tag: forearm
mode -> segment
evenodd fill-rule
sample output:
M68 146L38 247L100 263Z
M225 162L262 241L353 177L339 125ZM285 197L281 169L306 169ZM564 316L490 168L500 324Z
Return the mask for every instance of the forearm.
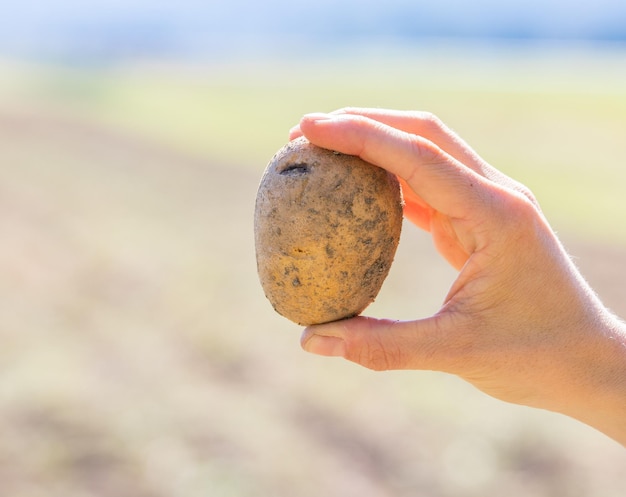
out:
M597 429L626 447L626 324L605 311L592 332L597 338L584 346L585 350L576 366L572 368L571 395L567 396L567 389L563 390L566 395L562 396L561 405L556 410L581 421Z

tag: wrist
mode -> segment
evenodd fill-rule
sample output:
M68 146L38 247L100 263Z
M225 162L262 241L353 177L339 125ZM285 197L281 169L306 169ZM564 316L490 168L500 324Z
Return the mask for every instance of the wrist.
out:
M557 410L597 429L626 447L626 324L605 310L591 328L585 331L593 337L589 342L582 341L579 357L571 364L571 395L567 395L568 389L564 390L566 395L562 404Z

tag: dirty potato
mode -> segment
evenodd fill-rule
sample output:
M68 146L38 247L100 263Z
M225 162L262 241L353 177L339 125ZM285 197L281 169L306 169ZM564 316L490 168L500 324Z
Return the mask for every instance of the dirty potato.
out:
M339 154L313 145L304 138L298 138L279 150L267 166L258 189L254 220L257 267L263 290L276 311L293 322L303 325L324 323L358 315L375 299L390 269L400 237L402 221L402 202L399 184L395 176L354 156Z

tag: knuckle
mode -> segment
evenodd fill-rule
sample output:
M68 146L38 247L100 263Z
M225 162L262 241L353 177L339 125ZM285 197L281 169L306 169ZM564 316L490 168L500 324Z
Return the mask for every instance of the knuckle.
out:
M500 215L496 217L498 222L504 232L515 234L512 238L517 239L526 237L533 233L537 233L539 226L543 224L542 220L543 216L536 200L534 196L530 190L524 187L523 189L517 189L508 192L499 199L499 205Z
M430 137L436 141L450 135L450 129L436 114L426 111L421 111L416 115L420 122L420 126L423 131L424 136Z
M409 144L411 148L411 153L414 157L419 158L422 163L432 164L436 164L444 162L445 158L442 153L441 149L432 142L420 136L414 135L410 141Z
M519 193L520 193L527 199L531 202L531 204L537 208L539 207L539 204L537 199L534 194L529 188L525 186L520 184L518 188Z
M362 109L358 107L352 106L344 106L333 111L332 114L343 115L349 114L350 115L359 115L362 113Z
M434 131L440 131L446 128L446 127L442 120L435 114L427 111L423 111L419 114L424 126Z
M535 208L539 208L539 203L537 199L531 189L525 185L517 181L507 177L505 183L504 181L503 186L514 193L514 195L518 196L522 202L526 200L530 202Z
M508 203L510 209L515 217L521 221L529 221L536 218L539 213L538 203L530 191L526 188L522 189L516 189L513 195L510 196Z

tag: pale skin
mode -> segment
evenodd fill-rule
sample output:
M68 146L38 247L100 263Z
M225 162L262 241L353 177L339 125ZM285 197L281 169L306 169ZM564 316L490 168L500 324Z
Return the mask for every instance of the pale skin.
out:
M402 185L406 218L430 233L439 252L459 273L437 314L412 321L361 317L305 328L301 341L304 350L326 356L339 356L374 370L408 369L440 371L455 374L490 395L501 400L558 412L587 423L626 447L626 325L606 309L577 270L545 218L530 190L483 161L462 139L431 113L349 108L326 114L306 114L290 133L290 139L303 135L317 146L360 157L397 175ZM415 275L416 285L424 284Z

